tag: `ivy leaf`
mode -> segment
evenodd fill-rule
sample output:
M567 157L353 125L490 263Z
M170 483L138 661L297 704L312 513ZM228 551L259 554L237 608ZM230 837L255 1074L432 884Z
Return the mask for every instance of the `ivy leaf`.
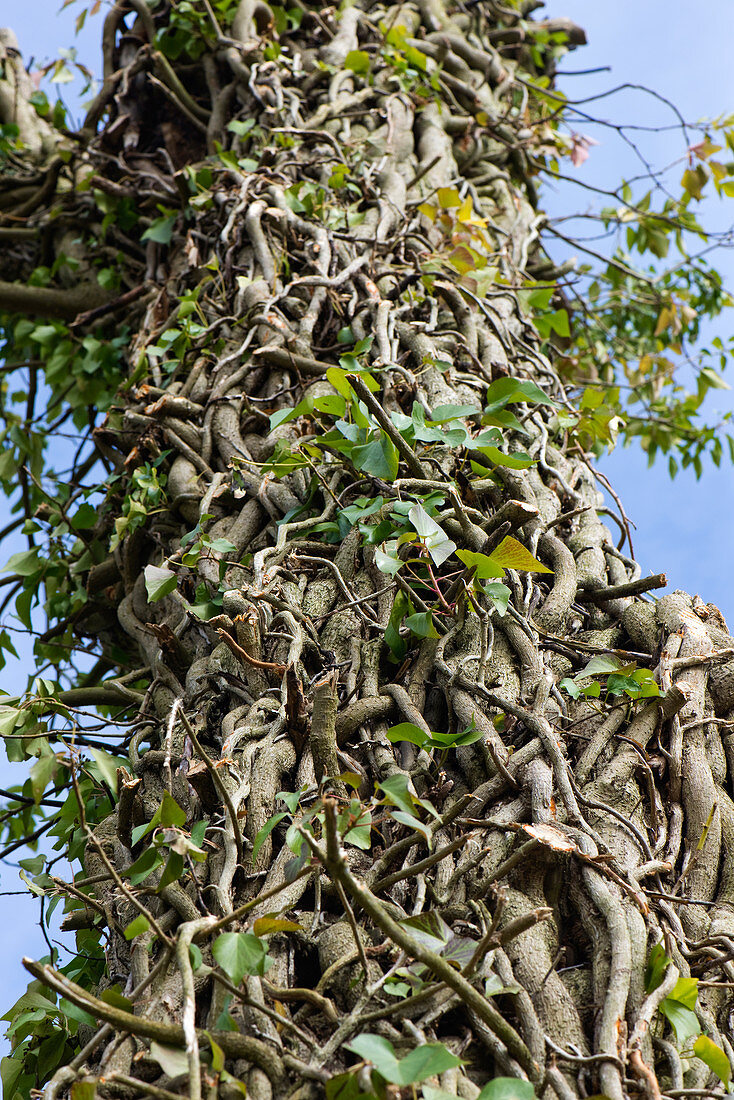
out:
M476 1100L534 1100L535 1092L532 1084L528 1081L512 1077L496 1077L485 1085Z
M157 602L175 590L177 582L177 574L167 567L158 567L151 565L147 565L144 570L145 584L149 603Z
M415 636L422 638L428 637L437 638L440 636L434 625L431 612L418 612L405 618L405 624Z
M409 742L418 746L423 747L431 741L431 735L426 733L418 726L409 722L403 722L388 729L386 734L391 743L403 742Z
M142 914L140 914L124 928L124 933L125 939L129 941L149 930L150 926L149 920Z
M509 588L505 584L498 582L489 582L483 586L484 591L491 602L496 612L502 617L505 615L508 606L511 593Z
M399 807L407 813L412 814L415 802L414 796L410 790L408 777L401 773L395 773L376 785L384 793L388 801ZM410 725L408 722L403 725Z
M212 950L215 959L233 983L238 986L246 975L264 975L272 961L267 954L267 947L258 936L248 933L231 932L220 935L213 943Z
M375 553L375 564L380 571L389 575L393 576L400 571L404 564L402 560L397 557L397 540L391 540L390 543L383 544L385 549L376 546Z
M678 1043L684 1045L692 1038L699 1035L701 1030L695 1012L671 996L667 996L660 1004L660 1010L668 1020L674 1029Z
M285 811L281 811L271 816L262 828L258 831L253 844L252 860L254 865L258 855L265 841L273 830L287 815Z
M420 504L415 504L409 511L408 515L410 521L435 564L440 567L456 549L456 545Z
M490 460L494 465L519 470L526 469L534 465L534 460L528 455L523 452L516 452L512 454L506 454L493 445L482 445L476 448Z
M182 1048L168 1046L152 1041L150 1048L151 1057L158 1063L163 1071L168 1077L173 1078L188 1074L188 1058L186 1053Z
M10 706L2 705L0 708L0 737L6 736L12 733L17 725L21 725L26 717L27 712Z
M472 551L461 549L457 549L456 555L467 567L475 570L474 574L478 580L484 580L490 578L497 578L504 576L504 568L495 562L494 558L479 552Z
M186 824L186 812L182 809L168 792L164 791L163 798L159 809L160 815L159 819L162 826L166 828L173 826L181 828Z
M32 792L35 804L39 805L48 784L54 776L58 766L58 761L54 753L49 749L40 756L30 770L30 779Z
M151 224L142 235L142 240L149 240L166 245L170 243L173 235L173 228L178 214L174 214L163 216L153 220Z
M394 481L397 476L399 464L399 457L396 447L386 434L380 430L378 437L365 444L354 446L351 453L351 459L356 469L372 475L388 482Z
M559 687L564 690L574 699L578 699L581 694L581 690L577 684L571 678L563 678L560 682Z
M344 62L344 68L359 75L369 72L370 66L370 57L368 53L362 50L356 49L348 52Z
M403 1086L416 1084L462 1064L462 1060L455 1056L441 1043L425 1043L411 1051L403 1059L398 1059L393 1044L381 1036L367 1033L358 1037L345 1047L352 1051L365 1061L370 1062L384 1079L392 1084Z
M497 548L490 556L493 562L504 567L521 571L552 574L553 570L545 566L540 562L516 539L508 535L503 540Z
M725 1052L706 1035L700 1035L696 1040L693 1047L694 1054L702 1060L720 1079L727 1086L731 1076L731 1067Z
M255 920L253 924L253 932L255 936L261 937L279 932L303 930L303 926L296 922L285 919L269 917L263 917Z
M399 810L393 811L392 816L395 820L413 830L419 832L424 836L427 845L430 851L432 845L432 836L431 829L423 822L412 814L407 814Z
M130 878L131 885L136 885L143 881L156 869L163 863L163 855L156 847L148 847L141 855L127 870L123 872L125 876Z
M117 760L109 754L102 750L91 748L90 752L95 762L101 778L113 793L117 794L117 771L119 764Z
M693 1011L696 1005L698 997L698 979L687 977L680 977L672 991L667 999L671 999L681 1003L687 1008Z
M452 747L459 747L474 744L483 738L483 732L474 726L471 726L466 729L453 734L436 732L432 733L431 741L434 746L447 748Z
M183 856L174 850L171 850L159 882L157 888L157 892L159 892L172 883L177 881L183 873L184 867L184 863Z
M523 402L552 406L556 403L534 382L511 377L504 377L492 382L486 393L485 413L491 413L501 409L508 404Z
M134 1012L134 1003L122 994L120 985L117 984L109 987L101 993L100 999L106 1003L112 1006L130 1013Z
M7 572L17 576L26 577L33 576L40 572L43 563L39 560L37 549L31 549L12 554L5 565L0 572Z
M345 1073L334 1075L324 1085L326 1100L377 1100L376 1094L372 1092L367 1093L362 1090L358 1076L355 1072L351 1071Z
M474 406L449 404L437 406L433 409L432 423L440 424L454 419L474 416L478 416L481 411Z
M622 667L622 663L616 656L609 654L600 654L590 659L585 668L574 677L576 681L593 677L599 675L605 675L616 672Z

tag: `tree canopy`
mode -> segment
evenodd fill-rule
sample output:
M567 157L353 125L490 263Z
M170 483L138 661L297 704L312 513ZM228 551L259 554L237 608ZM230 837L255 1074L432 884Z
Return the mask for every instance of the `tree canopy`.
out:
M675 192L652 180L611 185L598 218L613 250L575 240L589 266L557 259L564 228L543 215L542 183L572 172L588 151L579 123L588 108L570 102L553 80L558 60L585 38L567 19L542 19L528 0L270 6L261 0L121 0L103 17L103 81L78 132L30 80L10 31L0 37L0 323L3 347L1 482L27 545L7 561L2 607L33 636L36 665L26 692L2 698L0 725L9 759L30 764L0 817L5 858L23 847L23 881L75 942L27 965L33 982L8 1016L14 1052L1 1065L7 1098L113 1095L251 1095L257 1100L422 1094L425 1100L648 1095L704 1095L728 1085L734 1060L731 1008L734 644L716 607L680 593L653 600L665 577L640 577L624 512L604 505L594 458L621 437L696 471L734 450L726 425L705 423L704 397L720 383L732 341L697 346L700 327L730 304L694 209L705 188L734 193L734 120L722 119L693 134L680 122L689 157ZM0 647L13 651L10 621Z

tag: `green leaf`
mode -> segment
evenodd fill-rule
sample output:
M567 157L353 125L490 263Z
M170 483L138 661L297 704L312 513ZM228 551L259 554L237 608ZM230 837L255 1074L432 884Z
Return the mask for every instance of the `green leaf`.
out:
M186 1052L181 1048L168 1046L152 1041L150 1048L151 1057L158 1063L165 1074L172 1079L188 1074L188 1058Z
M367 1033L358 1037L345 1046L365 1061L370 1062L385 1080L393 1084L404 1086L416 1084L462 1064L462 1060L455 1056L441 1043L426 1043L409 1052L404 1058L398 1060L393 1044L381 1036Z
M40 755L30 771L30 779L32 792L35 804L39 805L49 783L53 777L58 767L58 761L54 753L49 750Z
M576 681L593 677L599 675L605 675L616 672L622 667L622 663L616 656L609 654L600 654L590 659L585 668L574 677Z
M508 534L490 556L492 562L505 568L509 568L521 571L552 574L552 570L542 564L515 538Z
M346 56L344 63L344 68L358 74L364 74L368 72L370 68L370 55L366 52L358 49L349 51Z
M493 605L494 608L501 617L505 615L508 606L511 593L509 588L505 584L497 582L492 582L484 584L483 588L486 595Z
M405 563L397 556L397 543L394 539L390 541L392 542L383 544L385 548L375 547L375 566L382 572L392 576L399 572ZM392 550L396 552L389 552Z
M376 1094L372 1092L367 1093L363 1091L357 1074L353 1071L332 1076L324 1085L326 1100L377 1100Z
M706 1035L700 1035L696 1040L693 1047L694 1054L702 1060L720 1079L727 1086L731 1076L731 1066L725 1052Z
M687 977L680 977L668 998L676 1001L682 1004L687 1008L694 1011L698 997L698 979Z
M156 890L159 892L172 883L177 881L183 873L184 867L184 860L182 855L176 851L171 850Z
M103 991L100 996L101 1000L110 1005L128 1012L134 1012L134 1003L121 993L121 987L118 985L114 985Z
M432 833L430 827L423 822L413 814L408 814L396 809L392 814L393 819L413 830L421 833L425 838L427 845L430 849L432 845Z
M167 827L175 826L180 828L184 826L186 822L186 813L177 803L169 793L168 791L164 791L163 797L160 808L160 823L163 827Z
M136 885L145 880L151 873L155 869L163 863L163 855L156 847L148 847L141 855L127 870L123 872L125 876L130 878L131 885Z
M160 600L175 590L177 583L177 574L167 567L158 567L151 565L147 565L144 570L145 584L149 603L154 603Z
M383 792L389 802L399 807L406 812L412 814L415 806L415 797L410 790L408 777L401 773L396 773L377 784L377 788Z
M501 577L504 575L504 568L495 562L492 557L478 552L461 549L457 549L456 555L468 568L472 568L477 579L482 580Z
M175 213L170 215L166 215L155 219L142 235L142 240L151 240L157 243L166 245L170 243L173 233L173 228L178 215Z
M255 934L231 932L220 935L212 944L212 952L217 962L235 985L239 985L246 975L264 975L272 961L267 954L267 946Z
M581 690L577 684L571 678L563 678L560 682L559 687L564 690L574 699L578 699L581 694Z
M481 445L475 448L488 458L494 465L514 469L526 469L534 465L534 460L529 456L523 452L516 452L512 454L506 454L493 445Z
M18 576L27 577L32 576L40 572L43 563L38 559L38 552L36 548L12 554L5 565L0 572L7 572Z
M534 1100L535 1092L532 1084L528 1081L512 1077L496 1077L485 1085L476 1100Z
M385 433L381 431L377 437L366 444L354 446L351 453L351 459L356 469L372 475L388 482L394 481L397 476L399 465L399 457L396 447Z
M433 638L437 638L440 636L434 625L431 612L419 612L405 618L405 624L415 636L422 638L428 637Z
M46 893L45 889L29 878L25 871L21 869L19 872L19 876L33 894L38 897L44 897Z
M125 939L129 941L146 932L150 929L150 921L142 914L140 914L124 928L124 933Z
M422 543L427 550L434 563L440 567L456 549L456 545L419 503L409 509L408 517Z
M433 747L444 747L444 748L465 746L473 744L482 739L484 735L481 730L472 725L466 729L453 734L436 732L432 733L431 738Z
M558 309L547 315L543 319L547 325L561 337L570 337L570 329L568 313L565 309Z
M392 743L403 742L410 742L422 748L431 741L431 735L426 733L418 726L409 722L403 722L389 728L386 732L387 737Z
M394 660L402 660L407 650L407 642L400 635L399 630L400 626L410 609L407 597L402 591L398 591L395 598L388 625L385 631L384 637Z
M693 1011L671 997L667 997L660 1003L660 1010L666 1017L674 1029L678 1043L683 1046L692 1038L699 1035L701 1030L697 1017Z
M225 1060L224 1052L220 1045L214 1039L208 1030L206 1033L212 1052L212 1069L217 1073L221 1073L224 1068Z
M552 406L556 403L535 383L529 380L522 380L511 377L506 377L495 380L488 388L486 395L485 413L491 413L501 409L508 404L523 402Z
M264 842L273 830L287 815L285 811L281 811L271 816L262 828L258 831L253 844L252 860L254 865Z
M12 734L17 725L21 725L25 719L27 712L23 711L17 708L4 705L0 707L0 738Z
M450 1052L442 1042L424 1043L410 1052L399 1061L399 1070L400 1080L393 1083L404 1085L409 1085L419 1083L429 1078L445 1072L450 1069L463 1064L462 1060Z
M114 757L102 750L91 748L90 751L102 779L113 793L117 794L117 773L119 762Z
M227 128L230 131L241 137L246 136L256 124L255 119L250 118L246 120L232 120L228 123Z
M74 530L88 530L95 526L98 518L98 511L91 505L87 503L83 503L77 510L71 521L71 525Z

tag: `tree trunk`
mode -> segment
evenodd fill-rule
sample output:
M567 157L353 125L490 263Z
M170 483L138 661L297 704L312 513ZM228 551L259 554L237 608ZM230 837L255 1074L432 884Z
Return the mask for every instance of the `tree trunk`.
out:
M494 1077L525 1079L542 1096L710 1091L734 1061L731 1026L734 943L732 755L728 733L734 697L733 643L717 610L678 591L657 601L624 550L626 519L612 536L590 458L567 430L572 402L517 293L539 256L534 157L538 156L547 27L491 0L450 7L437 0L386 7L365 0L343 9L269 8L260 0L190 6L128 0L104 18L104 84L79 135L64 135L26 109L16 115L25 148L6 151L0 234L9 242L0 271L9 360L45 374L51 420L69 408L80 431L89 405L102 409L68 479L71 494L39 495L34 477L23 481L25 509L50 525L41 571L52 617L38 656L61 663L71 648L92 650L97 664L43 705L62 716L44 735L56 757L39 794L71 790L52 832L83 865L73 886L41 876L37 890L67 897L66 928L77 930L79 954L68 967L26 962L41 991L67 1000L17 1031L9 1097L48 1083L46 1096L139 1095L235 1096L242 1083L255 1100L424 1085L470 1100ZM104 501L73 522L95 456L107 469ZM100 744L128 760L112 796ZM7 68L0 108L28 95ZM92 706L124 725L91 726ZM76 749L63 749L69 723L77 725Z

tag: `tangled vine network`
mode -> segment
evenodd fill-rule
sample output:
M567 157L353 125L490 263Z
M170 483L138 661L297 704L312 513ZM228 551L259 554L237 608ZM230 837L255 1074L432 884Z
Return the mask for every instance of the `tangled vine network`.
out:
M640 577L624 513L606 508L586 440L599 404L569 376L560 313L542 338L527 306L528 272L543 270L550 301L555 279L539 240L536 177L559 107L549 90L557 51L584 41L567 20L531 20L534 3L488 0L269 6L260 0L119 0L103 19L104 81L79 132L68 132L31 88L11 35L3 31L0 303L7 375L27 371L24 409L4 391L3 483L18 479L24 548L10 559L6 602L29 631L41 599L49 627L35 637L39 677L29 695L2 699L0 728L11 758L33 762L27 784L5 794L4 856L31 842L47 846L21 864L28 887L41 899L49 958L25 963L34 983L8 1015L13 1052L2 1064L7 1098L157 1097L354 1100L360 1096L477 1100L725 1094L734 1062L734 747L734 643L717 608L680 592L653 600L665 577ZM47 917L59 903L77 948L59 947ZM63 474L42 465L48 442L74 456Z

